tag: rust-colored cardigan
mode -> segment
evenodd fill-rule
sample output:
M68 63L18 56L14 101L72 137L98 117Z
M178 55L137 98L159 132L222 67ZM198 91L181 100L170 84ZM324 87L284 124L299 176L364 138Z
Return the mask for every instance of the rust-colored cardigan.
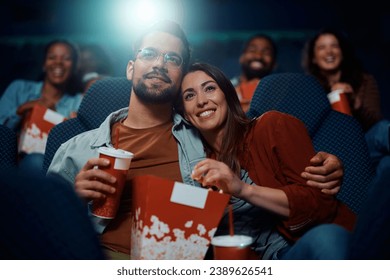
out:
M290 209L290 217L281 219L279 225L280 232L291 240L296 240L311 227L323 223L337 223L352 231L356 219L355 215L348 207L331 195L322 193L318 188L307 186L305 181L300 175L315 153L311 140L303 123L291 115L275 111L270 111L259 117L245 138L244 146L245 152L240 155L241 168L245 169L256 185L277 188L283 190L288 198Z

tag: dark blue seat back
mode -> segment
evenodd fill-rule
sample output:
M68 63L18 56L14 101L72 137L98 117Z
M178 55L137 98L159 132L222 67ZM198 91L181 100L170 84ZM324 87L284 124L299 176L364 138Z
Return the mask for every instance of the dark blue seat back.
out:
M15 167L17 164L17 136L15 132L10 128L4 125L0 125L0 141L1 145L0 150L1 150L0 155L0 168L2 169L11 167Z
M304 122L310 135L313 136L331 110L325 91L320 84L316 81L314 77L297 73L285 73L281 74L272 74L262 79L253 96L248 114L249 117L256 117L270 110L276 110L287 113L297 117Z
M0 171L0 208L2 223L0 227L0 259L19 260L86 260L105 259L104 253L100 244L98 237L88 216L84 202L76 194L73 187L61 179L52 177L48 178L31 170L19 170L15 168Z
M358 213L362 204L365 199L368 188L374 176L374 170L369 155L363 132L358 122L352 117L332 110L324 90L316 79L312 76L298 73L282 73L269 75L262 79L257 88L253 97L248 114L249 117L256 117L270 110L276 110L290 114L298 118L304 122L313 141L313 145L317 151L325 151L333 154L337 156L342 160L344 167L344 177L342 187L337 196L340 200L347 204L354 212Z
M99 127L100 125L110 113L122 108L127 107L129 104L131 88L132 83L124 77L116 77L114 78L108 78L96 81L88 91L83 101L80 105L78 112L78 118L83 125L90 130Z
M131 89L131 82L124 77L117 77L113 78L106 78L95 82L90 88L84 97L77 113L77 117L66 121L57 125L51 129L47 141L43 166L44 173L46 173L54 155L61 144L80 133L97 128L105 119L110 113L122 108L127 107L129 104Z
M370 187L368 194L367 199L363 205L356 224L350 243L350 259L355 260L377 260L381 259L386 260L390 260L390 213L389 209L390 201L390 170L389 165L387 165L380 176L375 177Z

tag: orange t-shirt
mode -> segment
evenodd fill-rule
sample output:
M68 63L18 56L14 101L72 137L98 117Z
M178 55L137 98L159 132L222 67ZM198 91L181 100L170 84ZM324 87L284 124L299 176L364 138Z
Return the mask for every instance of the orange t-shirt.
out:
M259 82L258 80L252 80L250 81L244 82L240 82L240 83L237 87L236 85L236 90L240 100L241 105L245 113L249 110L249 106L252 98L254 94L256 88Z
M130 239L131 223L130 219L131 203L131 182L134 176L141 175L153 175L181 182L182 180L178 158L178 148L177 143L171 131L172 127L172 121L165 123L152 128L142 129L135 129L124 126L120 121L112 126L112 144L116 146L117 132L120 135L118 148L132 152L134 154L127 177L126 184L122 194L120 206L116 218L112 220L101 236L101 241L104 246L121 253L130 254Z

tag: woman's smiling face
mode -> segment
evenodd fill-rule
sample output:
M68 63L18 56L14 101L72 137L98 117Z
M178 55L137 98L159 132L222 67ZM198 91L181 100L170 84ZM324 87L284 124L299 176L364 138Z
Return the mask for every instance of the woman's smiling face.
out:
M313 62L318 65L319 68L324 71L332 71L337 70L340 66L343 58L341 50L339 43L337 39L334 35L330 34L322 34L317 40L314 47L314 55Z
M215 80L202 71L195 71L189 73L184 77L181 88L185 117L203 134L215 133L216 134L222 135L227 116L227 112L228 108L224 92L220 88Z

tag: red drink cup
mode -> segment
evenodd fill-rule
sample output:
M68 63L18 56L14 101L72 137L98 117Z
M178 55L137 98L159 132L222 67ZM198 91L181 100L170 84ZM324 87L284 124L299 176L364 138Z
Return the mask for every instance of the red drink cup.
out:
M246 260L251 259L251 249L250 245L254 242L253 241L252 237L243 235L223 235L219 236L212 237L211 243L213 246L214 260Z
M340 112L345 114L352 115L350 107L346 94L340 89L330 92L327 96L329 101L333 109Z
M93 215L101 218L110 219L114 218L116 214L118 209L121 196L124 186L126 180L127 172L128 172L133 154L129 152L124 150L106 147L99 147L99 157L108 159L110 161L110 165L106 167L100 167L99 169L103 170L117 178L116 182L111 185L116 188L115 193L111 194L106 194L106 199L98 200L93 201L92 210Z

